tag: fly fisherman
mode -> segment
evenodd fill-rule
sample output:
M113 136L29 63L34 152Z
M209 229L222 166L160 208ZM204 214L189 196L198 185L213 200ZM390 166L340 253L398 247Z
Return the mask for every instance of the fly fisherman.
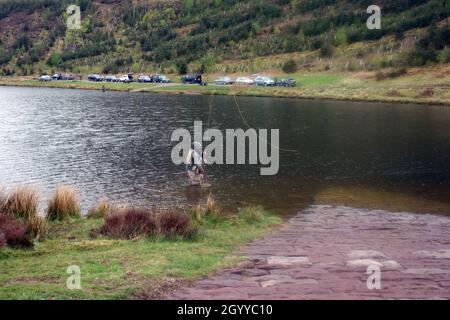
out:
M204 158L204 154L202 150L202 145L198 142L194 142L191 147L185 160L186 169L191 183L191 185L199 185L203 179L205 174L205 171L202 165L206 164L206 159Z

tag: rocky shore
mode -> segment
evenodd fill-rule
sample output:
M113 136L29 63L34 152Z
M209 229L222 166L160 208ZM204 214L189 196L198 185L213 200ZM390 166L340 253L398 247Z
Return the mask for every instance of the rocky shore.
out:
M450 217L400 212L393 213L386 211L317 205L300 212L286 223L280 230L255 241L244 247L240 253L245 257L245 262L238 267L228 269L207 279L200 280L187 287L175 291L169 298L178 299L433 299L450 299ZM373 287L374 277L379 276L379 289ZM374 271L379 270L378 276Z

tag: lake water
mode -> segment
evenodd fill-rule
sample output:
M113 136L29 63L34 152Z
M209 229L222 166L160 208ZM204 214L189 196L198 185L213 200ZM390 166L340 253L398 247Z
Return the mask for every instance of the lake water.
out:
M249 204L261 204L282 213L289 213L314 203L339 203L362 206L424 212L450 213L450 108L438 106L319 101L271 98L239 97L238 101L244 116L253 128L279 128L281 148L297 152L280 151L280 170L277 176L259 176L259 165L220 165L207 167L207 185L200 188L189 187L183 166L172 165L170 156L172 145L169 138L176 127L192 130L194 120L208 121L210 96L178 95L165 95L56 89L0 87L0 185L11 187L21 184L39 185L43 200L60 184L76 185L80 193L84 210L104 196L114 201L157 208L184 207L203 201L210 191L225 208L233 208ZM221 129L245 128L232 97L214 96L211 117L211 127Z

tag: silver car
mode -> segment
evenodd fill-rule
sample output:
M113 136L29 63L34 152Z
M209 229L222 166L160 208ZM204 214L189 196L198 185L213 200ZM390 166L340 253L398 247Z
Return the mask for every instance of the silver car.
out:
M45 82L50 81L53 79L49 76L47 75L43 75L39 77L38 80L41 81Z
M275 85L275 81L272 79L268 77L263 76L259 76L255 78L255 84L259 86L273 86Z

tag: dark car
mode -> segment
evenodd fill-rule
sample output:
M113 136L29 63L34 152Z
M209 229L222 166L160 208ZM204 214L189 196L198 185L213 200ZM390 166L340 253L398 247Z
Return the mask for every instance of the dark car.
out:
M103 78L100 76L96 74L91 74L88 76L88 80L91 81L98 82L103 81Z
M71 81L72 81L76 78L72 75L70 74L66 74L62 76L62 80Z
M62 80L63 78L61 74L55 74L51 77L52 79L53 80Z
M296 81L294 79L290 78L288 79L282 79L276 82L276 85L282 87L295 87L296 85Z
M159 83L168 83L171 81L164 75L156 74L152 76L152 82Z
M186 75L181 78L182 83L187 84L203 84L202 77L202 75L200 74L189 74L191 75Z
M108 76L106 76L105 79L106 82L118 82L118 78L116 76L110 75Z

